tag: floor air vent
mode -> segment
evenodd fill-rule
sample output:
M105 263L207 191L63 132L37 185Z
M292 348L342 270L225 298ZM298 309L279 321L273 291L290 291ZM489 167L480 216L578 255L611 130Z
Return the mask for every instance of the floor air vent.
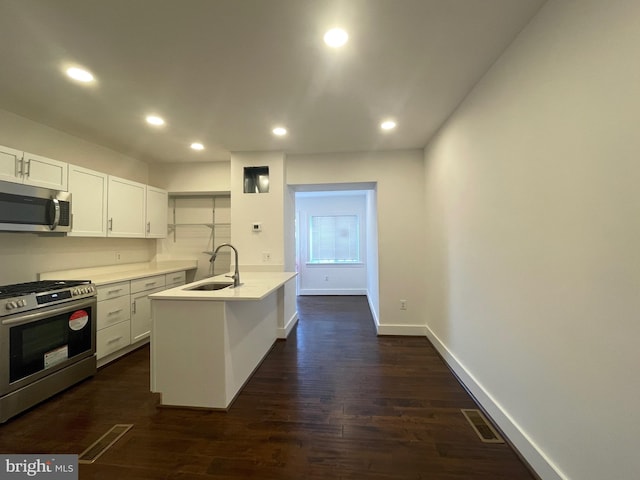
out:
M128 431L133 427L133 424L116 424L95 442L79 455L79 464L91 464L98 458Z
M504 440L498 433L480 410L476 409L461 409L461 411L472 427L483 443L504 443Z

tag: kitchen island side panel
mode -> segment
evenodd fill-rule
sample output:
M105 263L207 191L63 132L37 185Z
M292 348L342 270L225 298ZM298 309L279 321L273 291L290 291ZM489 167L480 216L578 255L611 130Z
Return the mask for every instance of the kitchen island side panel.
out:
M245 301L225 302L225 324L226 389L226 401L229 406L275 343L277 335L278 312L277 291L258 301Z
M203 302L187 302L176 300L152 300L151 371L152 389L161 394L161 404L166 405L211 408L226 408L225 375L225 341L224 302L209 301Z

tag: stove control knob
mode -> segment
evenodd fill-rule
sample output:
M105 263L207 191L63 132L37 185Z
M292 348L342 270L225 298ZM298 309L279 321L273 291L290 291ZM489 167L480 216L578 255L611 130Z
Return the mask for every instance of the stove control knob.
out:
M22 299L18 301L18 306L21 307L25 307L27 305L27 301L24 299Z
M18 306L16 302L12 301L8 302L7 301L6 308L8 310L14 309Z

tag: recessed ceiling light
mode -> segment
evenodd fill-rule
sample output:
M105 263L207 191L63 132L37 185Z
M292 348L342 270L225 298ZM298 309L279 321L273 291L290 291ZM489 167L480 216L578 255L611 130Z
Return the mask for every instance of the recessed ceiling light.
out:
M386 120L381 123L380 128L386 131L393 130L396 126L396 122L392 120Z
M279 136L283 136L287 134L287 129L283 127L275 127L272 131L274 135Z
M203 144L202 144L198 142L195 142L190 145L190 147L191 149L199 151L203 150L204 148Z
M327 45L333 48L341 47L346 43L349 38L347 32L342 29L338 28L333 28L326 32L324 36L324 40Z
M164 119L156 115L148 115L146 118L147 123L148 123L155 126L163 126L165 123Z
M70 67L65 70L67 76L75 80L84 83L89 83L94 81L94 76L88 71L84 69L77 67Z

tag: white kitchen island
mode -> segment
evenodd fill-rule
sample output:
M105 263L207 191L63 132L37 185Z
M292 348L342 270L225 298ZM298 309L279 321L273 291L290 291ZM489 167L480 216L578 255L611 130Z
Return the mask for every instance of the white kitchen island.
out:
M151 354L151 390L160 394L160 405L218 409L228 409L237 395L275 343L279 325L288 320L285 316L295 308L295 296L285 295L285 285L291 287L297 273L287 272L241 272L241 286L216 290L193 290L207 284L230 281L223 276L212 277L150 295L152 315Z

